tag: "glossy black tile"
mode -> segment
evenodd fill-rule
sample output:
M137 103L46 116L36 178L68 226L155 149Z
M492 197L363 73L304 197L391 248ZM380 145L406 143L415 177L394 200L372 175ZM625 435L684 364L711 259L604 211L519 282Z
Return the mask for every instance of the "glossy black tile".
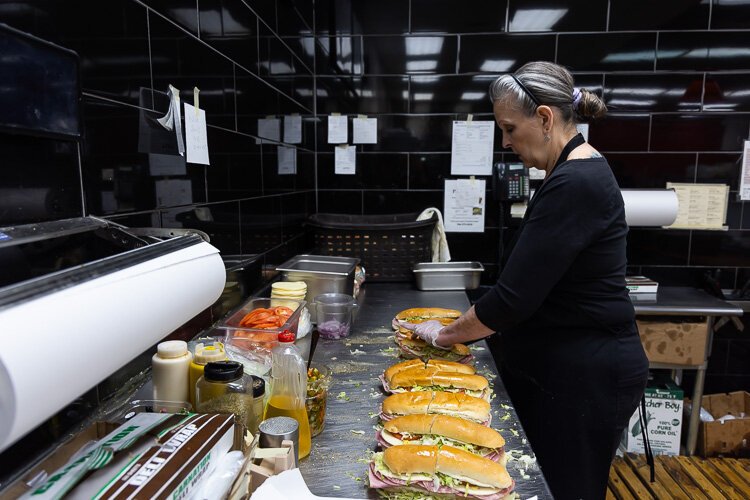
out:
M315 48L316 60L316 73L319 75L333 75L348 74L357 75L362 74L362 54L363 38L360 36L321 36L316 38Z
M646 0L610 0L609 31L616 31L625 30L629 31L662 30L687 30L708 29L709 10L711 9L710 2L699 0L663 0L659 2L650 2Z
M695 168L696 159L694 154L636 153L632 154L616 153L610 153L605 156L621 188L628 189L655 188L664 189L667 182L693 182L695 175Z
M237 68L236 79L237 127L240 132L256 135L258 130L258 119L273 116L279 117L295 113L306 115L309 111L297 101L263 79L253 74L245 72L242 68ZM277 79L274 83L286 86L288 90L293 89L293 84L294 78L287 78L285 82ZM306 89L305 84L300 89Z
M0 133L0 148L3 152L3 165L0 171L0 226L38 222L83 216L83 209L81 199L78 168L78 154L75 143L12 135Z
M313 34L313 25L312 21L313 7L313 2L298 2L294 0L275 0L277 19L277 26L275 30L280 36L300 36Z
M688 33L672 32L660 34L656 70L686 70L697 71L732 70L746 70L750 65L750 52L747 48L748 32L742 32L720 31L722 32L704 32Z
M319 188L318 195L318 213L325 213L362 214L363 198L363 191L359 190L349 191L327 190Z
M305 224L309 216L313 213L311 200L314 200L314 192L297 192L284 195L281 199L282 231L282 240L286 242L292 239L300 237L306 232Z
M192 104L193 88L197 86L200 90L200 107L206 111L206 123L229 128L234 127L235 115L234 82L234 72L232 63L219 55L207 45L155 14L149 14L151 38L151 55L153 75L153 84L156 90L165 92L170 84L179 89L183 98Z
M438 191L364 191L363 196L363 205L365 214L386 214L419 213L425 209L431 207L436 207L442 210L444 195L442 189Z
M558 32L575 31L605 31L607 20L607 4L603 2L591 2L584 0L571 0L564 2L558 2L547 0L509 0L509 32L535 32L554 31Z
M452 124L454 117L450 116L391 115L378 116L378 128L379 140L378 144L368 146L369 151L396 152L425 151L425 152L450 151L451 144ZM327 135L318 133L318 151L330 150L331 146L327 144Z
M307 189L314 189L315 182L314 159L312 153L304 154L297 149L296 156L296 173L292 174L279 173L281 168L279 162L278 147L273 145L263 144L263 156L262 163L263 173L262 178L264 193L269 194L273 194L281 192L299 191Z
M451 153L418 153L416 152L409 155L409 189L443 189L445 179L450 178L451 164Z
M287 39L281 39L274 33L264 26L261 26L259 33L259 74L264 76L267 75L288 75L307 74L312 75L313 70L312 65L308 67L304 60L300 60L288 44Z
M318 91L317 108L318 114L329 114L335 112L346 114L408 113L408 102L409 77L403 76L374 76L352 77L344 76L340 77L317 77Z
M563 34L559 36L557 62L565 66L572 71L627 71L652 70L654 66L656 39L656 33L597 33L595 34Z
M722 114L717 114L707 115L654 115L652 125L651 149L657 151L740 151L750 127L750 115Z
M728 348L727 371L728 374L739 375L750 375L750 370L748 366L747 360L750 359L750 343L745 339L736 339L729 342ZM713 350L711 356L713 361L714 354Z
M712 0L711 29L748 29L748 24L747 20L750 19L750 0Z
M738 191L742 158L742 153L700 153L698 156L698 161L696 181L702 183L723 183L730 185L730 191Z
M635 111L645 112L666 111L700 111L703 84L703 76L699 74L667 74L629 75L615 74L606 76L605 102L610 112Z
M740 74L715 74L711 73L706 75L705 86L705 90L703 100L703 111L750 111L750 92L748 92L747 83L750 79L750 73Z
M690 232L685 230L653 229L631 227L628 234L627 249L627 259L628 265L652 266L657 265L677 265L684 266L688 265L688 251L690 243Z
M259 72L258 60L258 22L257 17L242 0L201 0L199 4L200 10L200 36L212 47L242 66L247 70Z
M244 252L241 245L240 226L240 202L215 203L201 206L191 207L164 213L163 220L164 227L175 227L169 225L171 219L181 227L196 229L206 232L211 240L211 244L219 248L222 253L230 254L253 253L258 252Z
M193 34L198 35L199 18L198 11L198 2L194 0L144 0L143 3L147 5L152 9L176 24L178 24Z
M690 259L690 265L727 266L737 266L746 267L750 266L750 232L746 231L731 230L727 231L693 231Z
M363 40L363 67L366 74L417 74L456 73L456 57L458 45L457 38L453 36L364 36Z
M495 75L459 75L431 76L410 76L409 104L411 113L492 113L492 105L489 99L488 89L491 83L495 79Z
M727 210L725 224L729 229L742 229L742 225L744 206L744 202L738 200L737 196L730 194L727 203Z
M506 21L506 1L488 0L468 0L463 2L460 9L456 8L456 3L451 0L411 0L411 32L456 33L472 33L505 31Z
M669 286L692 287L697 288L701 287L701 276L706 270L702 268L700 269L691 269L686 267L660 266L644 266L638 268L637 273L648 277L658 282L663 286Z
M356 162L356 173L352 175L335 174L335 159L333 153L323 152L318 153L318 189L366 189L370 190L387 189L407 189L408 161L408 154L376 153L361 153L359 147Z
M465 261L496 262L498 257L498 242L499 238L497 229L486 229L481 233L447 233L447 238L452 260L455 261Z
M480 72L496 74L514 71L527 62L538 60L554 60L555 54L555 35L500 34L495 35L467 35L461 37L458 72L463 73L469 73Z
M313 74L315 66L315 48L316 44L315 39L311 36L301 36L297 37L283 37L282 40L292 52L296 59L295 64L298 67L307 74Z
M316 27L317 33L334 34L402 34L409 32L409 3L402 0L383 0L376 2L364 2L345 0L323 0L315 3Z
M589 133L589 142L597 149L602 152L615 151L646 151L648 146L649 116L641 114L623 115L616 115L612 114L590 124Z

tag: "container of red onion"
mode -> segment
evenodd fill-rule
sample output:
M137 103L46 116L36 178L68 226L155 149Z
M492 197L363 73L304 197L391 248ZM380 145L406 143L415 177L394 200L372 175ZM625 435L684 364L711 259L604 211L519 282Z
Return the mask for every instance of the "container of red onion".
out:
M356 301L351 295L339 293L328 293L318 295L314 298L312 306L317 310L317 328L321 338L330 339L341 339L349 336L358 305Z

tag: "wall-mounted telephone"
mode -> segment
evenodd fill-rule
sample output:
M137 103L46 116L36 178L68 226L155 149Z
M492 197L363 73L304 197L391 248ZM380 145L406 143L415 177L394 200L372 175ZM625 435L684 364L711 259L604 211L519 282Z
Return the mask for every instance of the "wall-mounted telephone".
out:
M493 165L492 186L493 196L496 201L515 203L525 201L529 199L529 171L522 163L496 163Z

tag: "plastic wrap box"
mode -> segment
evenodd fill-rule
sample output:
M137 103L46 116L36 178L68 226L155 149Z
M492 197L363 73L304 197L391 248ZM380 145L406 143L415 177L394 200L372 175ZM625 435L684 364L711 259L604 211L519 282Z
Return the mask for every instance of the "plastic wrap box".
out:
M716 420L731 413L736 419L727 419L723 423L718 421L700 423L697 446L698 454L705 457L721 454L730 455L738 455L741 449L750 447L750 393L743 391L737 391L732 393L704 395L702 401L702 405ZM742 413L746 414L744 418L740 418Z
M637 321L640 337L648 358L651 363L666 363L687 366L699 366L705 361L708 335L708 319L698 322L693 321L679 322L673 318L641 317Z

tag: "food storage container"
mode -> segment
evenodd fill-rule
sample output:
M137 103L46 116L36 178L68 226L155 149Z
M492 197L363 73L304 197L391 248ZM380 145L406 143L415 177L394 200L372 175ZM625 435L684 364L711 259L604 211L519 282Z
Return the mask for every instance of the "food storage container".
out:
M353 297L355 268L359 262L358 258L330 256L308 255L303 254L294 257L276 268L280 272L282 281L304 281L307 285L306 301L311 303L315 296L326 293L343 293ZM311 307L312 322L316 321L316 312Z
M327 392L332 379L332 372L330 368L323 364L313 363L308 372L306 407L311 434L312 438L319 434L324 429L326 410Z
M350 295L338 293L327 293L316 296L311 307L316 310L317 322L317 328L321 338L330 339L337 339L348 337L352 326L354 314L357 312L358 305L355 299Z
M416 264L413 271L416 279L416 285L419 290L467 290L479 288L482 273L484 269L480 262L425 262Z
M286 330L297 333L301 311L307 301L281 298L251 298L238 309L219 322L217 328L224 330L227 336L237 343L244 338L251 343L270 350L277 342L278 334ZM280 306L286 307L292 310L292 314L288 318L285 323L279 326L261 328L248 326L242 326L241 322L245 316L257 309L272 309Z

